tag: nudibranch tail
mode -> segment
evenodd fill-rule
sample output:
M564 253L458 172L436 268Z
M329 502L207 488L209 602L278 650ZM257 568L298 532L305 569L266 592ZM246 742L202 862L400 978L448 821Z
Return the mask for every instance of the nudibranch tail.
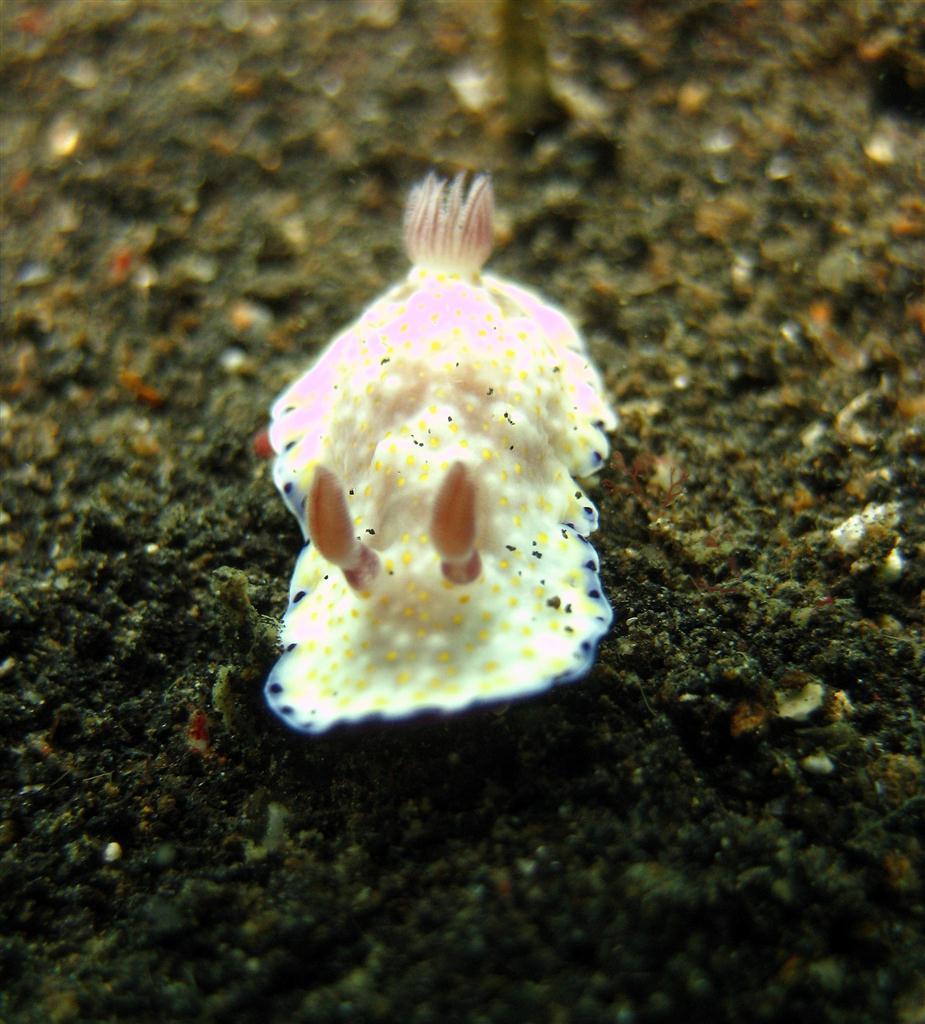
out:
M379 560L375 552L357 540L354 535L346 500L342 486L333 472L319 465L315 470L308 496L308 535L321 556L341 569L349 585L355 590L366 590L379 571Z
M481 573L481 559L476 548L477 514L477 496L475 480L463 462L456 461L450 468L434 500L431 528L431 539L441 559L441 570L445 578L454 584L465 584L473 582Z
M414 265L466 273L477 273L491 253L494 239L494 201L491 180L487 174L477 175L472 181L464 199L465 175L460 172L451 184L431 173L412 190L406 206L404 226L405 247Z

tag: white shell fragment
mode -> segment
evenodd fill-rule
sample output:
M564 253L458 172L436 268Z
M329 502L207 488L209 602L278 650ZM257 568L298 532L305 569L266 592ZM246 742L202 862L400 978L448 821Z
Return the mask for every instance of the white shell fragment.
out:
M851 555L857 553L863 546L871 532L883 531L891 529L896 526L899 520L900 505L896 501L880 504L870 503L860 512L846 519L831 530L830 535L833 542L844 554Z
M800 691L787 694L783 693L777 695L777 713L779 717L796 721L807 721L823 704L826 692L824 686L819 681L810 681L805 684Z
M565 314L532 292L481 271L493 241L493 196L490 178L477 175L466 190L462 174L451 184L430 175L411 192L405 216L405 244L414 264L407 278L377 300L274 403L269 438L276 454L273 478L307 538L294 570L281 636L284 651L265 685L268 704L289 726L307 733L320 733L338 724L460 710L476 704L520 698L585 674L613 617L598 576L599 561L587 538L598 525L597 510L576 481L600 469L609 451L606 433L618 424L580 336Z

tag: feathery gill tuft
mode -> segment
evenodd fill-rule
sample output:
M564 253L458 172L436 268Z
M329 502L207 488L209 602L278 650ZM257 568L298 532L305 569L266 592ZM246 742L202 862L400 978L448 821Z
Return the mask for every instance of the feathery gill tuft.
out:
M486 173L474 176L464 198L465 174L460 172L451 183L431 172L424 180L412 189L406 207L404 223L404 240L409 257L416 266L462 273L477 273L490 255L493 245L494 200L491 179Z

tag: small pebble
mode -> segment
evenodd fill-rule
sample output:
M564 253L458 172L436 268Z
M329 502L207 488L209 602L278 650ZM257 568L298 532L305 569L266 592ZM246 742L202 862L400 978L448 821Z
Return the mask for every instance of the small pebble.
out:
M53 121L48 134L47 144L50 155L55 159L62 159L72 156L80 142L80 131L70 114L61 114Z
M123 853L121 845L114 841L107 844L104 849L102 855L104 863L108 864L112 864L118 861L122 858Z
M873 162L880 165L888 165L895 162L895 141L892 134L881 130L876 132L866 140L863 146L865 155Z
M799 721L805 721L822 705L825 693L825 689L823 685L815 680L807 683L798 693L777 694L777 712L779 717Z
M831 774L834 770L835 766L830 757L824 752L819 752L805 756L800 762L801 767L810 774L823 775Z

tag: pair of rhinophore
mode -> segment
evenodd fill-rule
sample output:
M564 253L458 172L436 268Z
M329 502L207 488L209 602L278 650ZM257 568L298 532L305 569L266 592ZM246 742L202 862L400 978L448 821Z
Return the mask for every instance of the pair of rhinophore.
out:
M320 465L315 468L307 503L309 537L322 557L341 569L348 584L356 591L368 590L381 569L380 558L376 552L355 537L343 485L332 471ZM464 463L456 461L450 467L435 497L430 527L430 538L440 557L442 574L452 584L466 584L475 580L481 572L481 559L476 548L476 481Z

